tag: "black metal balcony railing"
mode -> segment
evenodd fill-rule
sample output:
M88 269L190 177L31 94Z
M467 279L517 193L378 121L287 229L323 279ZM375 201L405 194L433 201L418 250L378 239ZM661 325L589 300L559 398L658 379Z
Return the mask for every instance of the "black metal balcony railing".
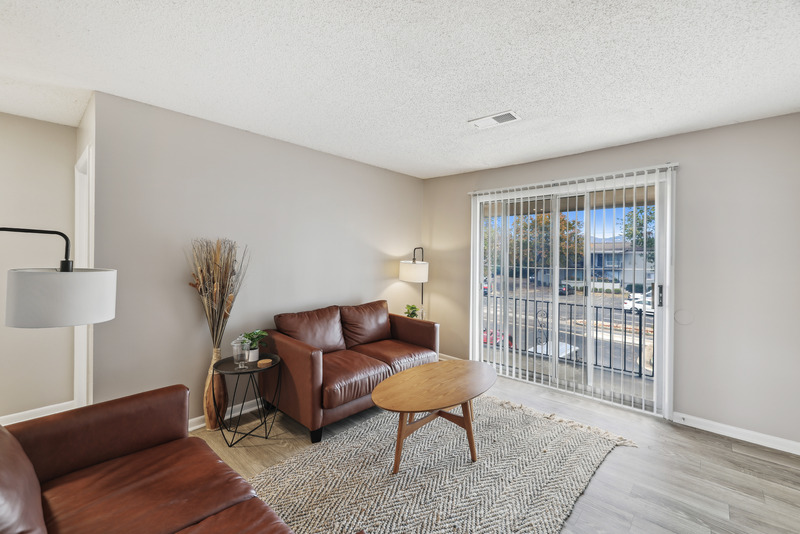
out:
M648 345L652 347L653 335L652 318L638 309L626 310L616 307L593 306L594 366L635 376L652 378L654 374L654 360L647 361L645 350ZM483 341L484 345L497 347L515 352L537 353L536 347L545 346L550 336L551 328L551 301L520 298L506 298L488 295L483 297L484 324ZM559 314L558 343L565 343L578 349L563 352L559 349L548 351L557 353L560 360L583 364L583 355L588 333L584 306L578 303L559 303ZM508 301L508 313L504 319L502 301ZM547 353L538 355L548 357Z

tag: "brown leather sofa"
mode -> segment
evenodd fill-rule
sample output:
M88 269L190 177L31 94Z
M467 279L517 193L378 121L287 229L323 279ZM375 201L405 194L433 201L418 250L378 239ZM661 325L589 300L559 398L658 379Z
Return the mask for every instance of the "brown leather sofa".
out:
M385 299L357 306L333 306L305 312L275 315L276 330L269 330L267 350L280 355L282 380L278 408L310 430L311 442L320 442L323 427L375 405L371 399L371 392L378 383L395 373L422 364L437 361L439 348L439 324L388 313L388 306ZM277 373L263 373L259 375L262 391L274 391Z
M255 495L252 487L221 460L200 438L188 437L188 390L184 385L164 388L11 425L0 428L0 532L5 533L190 533L288 533L292 532L274 512Z

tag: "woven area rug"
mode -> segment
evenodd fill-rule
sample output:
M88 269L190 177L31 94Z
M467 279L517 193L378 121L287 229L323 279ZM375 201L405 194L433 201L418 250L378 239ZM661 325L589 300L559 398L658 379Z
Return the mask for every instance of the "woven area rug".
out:
M465 430L439 417L405 439L399 474L392 475L398 414L385 411L268 469L250 480L257 492L297 534L322 533L351 533L364 529L367 534L394 533L558 533L576 501L608 453L617 445L634 445L622 437L486 396L474 400L474 429L479 461L471 463Z

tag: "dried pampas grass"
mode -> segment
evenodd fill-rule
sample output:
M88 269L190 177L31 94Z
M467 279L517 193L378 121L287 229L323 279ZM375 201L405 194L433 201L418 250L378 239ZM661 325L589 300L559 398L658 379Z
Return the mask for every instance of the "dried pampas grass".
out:
M249 260L247 247L244 247L241 258L237 259L237 243L228 239L193 239L192 244L192 276L193 280L190 284L199 294L207 320L214 348L219 349L221 345L223 334L235 300L244 278Z

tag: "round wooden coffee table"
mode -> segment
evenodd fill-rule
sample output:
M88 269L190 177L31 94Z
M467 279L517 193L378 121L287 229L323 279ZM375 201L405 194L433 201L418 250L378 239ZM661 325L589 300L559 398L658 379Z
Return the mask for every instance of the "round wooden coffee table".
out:
M445 418L466 430L472 461L477 461L477 453L473 435L472 422L473 417L471 400L488 390L496 380L496 373L491 365L483 362L460 360L445 360L411 368L391 376L376 386L372 394L372 400L378 406L386 410L399 412L399 421L393 474L398 473L404 439L429 422L438 417ZM450 414L450 410L461 405L462 415ZM428 415L415 420L415 414L428 412Z

